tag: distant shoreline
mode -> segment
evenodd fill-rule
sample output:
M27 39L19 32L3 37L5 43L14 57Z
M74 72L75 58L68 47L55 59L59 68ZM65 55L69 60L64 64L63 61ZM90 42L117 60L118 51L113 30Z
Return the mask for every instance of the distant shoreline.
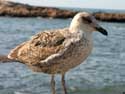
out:
M73 16L79 12L79 11L68 10L64 8L65 9L61 8L63 9L48 7L33 6L25 4L17 3L9 1L0 1L0 16L4 16L17 17L39 17L54 18L59 18L63 19L75 17ZM92 14L97 18L95 19L97 19L101 21L114 22L125 22L125 13L114 13L99 11L101 12L96 12Z

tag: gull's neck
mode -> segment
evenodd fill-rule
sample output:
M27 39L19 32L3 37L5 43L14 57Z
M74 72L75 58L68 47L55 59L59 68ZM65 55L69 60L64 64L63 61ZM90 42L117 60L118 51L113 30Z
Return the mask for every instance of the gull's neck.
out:
M70 33L80 38L84 38L88 40L92 41L92 32L84 29L82 27L81 29L79 25L77 25L71 24L69 29Z
M88 40L92 40L92 33L93 32L89 31L88 31L83 30L79 32L82 32L83 37Z

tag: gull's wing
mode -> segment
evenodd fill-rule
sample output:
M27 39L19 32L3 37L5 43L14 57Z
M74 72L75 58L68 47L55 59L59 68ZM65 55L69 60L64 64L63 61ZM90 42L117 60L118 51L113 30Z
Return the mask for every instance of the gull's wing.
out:
M14 49L12 50L8 56L10 58L18 60L21 62L26 63L30 65L34 65L38 63L43 63L50 59L52 59L56 57L61 55L67 48L65 44L64 46L66 39L67 41L66 36L66 31L67 33L68 29L60 29L58 30L57 30L41 32L32 37L31 40L28 41L18 46Z
M15 48L13 50L12 49L8 55L8 57L9 59L18 60L18 56L17 56L19 49L23 47L27 42L25 42L19 45Z

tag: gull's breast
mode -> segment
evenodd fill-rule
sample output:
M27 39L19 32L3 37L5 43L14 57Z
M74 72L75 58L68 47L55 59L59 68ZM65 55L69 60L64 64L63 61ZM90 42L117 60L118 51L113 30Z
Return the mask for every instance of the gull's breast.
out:
M90 54L92 50L93 46L91 41L85 40L81 40L75 44L70 48L69 52L66 53L64 57L66 58L62 60L63 62L59 65L61 69L62 68L63 69L64 68L63 72L64 71L68 71L68 70L73 68L84 62L86 59Z

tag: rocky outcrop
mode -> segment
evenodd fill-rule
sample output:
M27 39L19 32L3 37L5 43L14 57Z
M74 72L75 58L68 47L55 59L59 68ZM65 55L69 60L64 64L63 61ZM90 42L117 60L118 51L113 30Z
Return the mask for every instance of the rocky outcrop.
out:
M40 7L32 6L24 4L16 3L8 1L0 1L0 16L10 16L14 17L12 16L16 17L14 16L19 17L38 17L38 16L42 17L46 17L59 18L69 18L74 16L77 12L75 12L67 10L62 10L57 8L45 7Z
M25 4L10 2L11 1L0 0L0 16L4 16L19 17L44 17L59 18L71 18L77 13L79 12L77 11L65 10L56 8L46 7L42 7L32 6ZM103 21L116 22L125 22L125 12L124 14L118 13L107 13L101 12L97 12L92 14L96 17L96 19Z
M105 13L101 12L97 12L92 14L96 17L96 19L103 21L116 22L125 22L125 13Z
M0 63L5 63L14 62L18 62L15 60L9 59L8 57L4 55L0 55Z

